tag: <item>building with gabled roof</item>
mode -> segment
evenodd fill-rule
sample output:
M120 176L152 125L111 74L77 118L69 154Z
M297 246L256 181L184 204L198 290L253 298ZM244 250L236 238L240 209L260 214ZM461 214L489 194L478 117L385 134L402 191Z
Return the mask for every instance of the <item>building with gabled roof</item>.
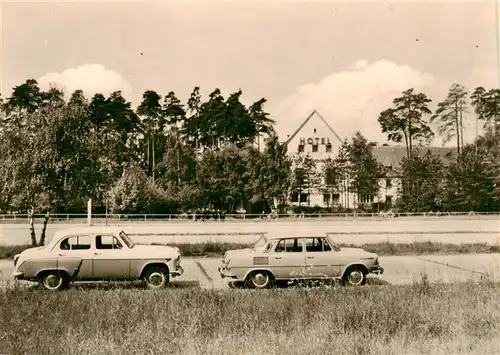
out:
M380 188L378 196L373 200L361 197L348 191L349 182L341 183L339 187L333 188L327 187L323 178L320 182L320 186L303 191L292 194L290 203L293 205L326 207L357 208L361 202L365 205L373 203L382 204L389 208L395 201L400 184L400 180L397 175L397 171L403 158L406 154L406 147L401 145L395 146L384 146L373 147L373 156L389 171L394 171L390 175L381 177L379 182ZM313 110L292 135L289 135L283 144L286 145L288 155L292 157L309 156L316 162L317 173L321 175L325 160L330 159L335 159L345 139L339 136L328 122L317 110ZM450 161L455 157L456 152L455 148L433 147L415 147L416 151L422 155L429 151L438 155L445 161Z

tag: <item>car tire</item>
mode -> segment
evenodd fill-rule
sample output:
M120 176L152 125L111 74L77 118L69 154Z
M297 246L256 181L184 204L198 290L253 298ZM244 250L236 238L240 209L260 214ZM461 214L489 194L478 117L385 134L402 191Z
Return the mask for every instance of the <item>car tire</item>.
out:
M343 284L346 286L360 286L365 285L366 281L366 272L363 268L356 266L352 266L354 267L349 267L346 271L343 278Z
M257 289L264 289L269 288L272 286L273 282L273 278L269 271L252 271L247 277L246 281L246 285L248 288Z
M169 273L167 267L159 267L155 266L153 267L149 267L145 272L143 278L145 284L147 288L152 289L161 289L167 287L169 283Z
M42 287L47 290L52 291L60 291L66 289L69 285L70 281L69 277L65 272L59 271L50 271L46 272L39 276L39 282Z

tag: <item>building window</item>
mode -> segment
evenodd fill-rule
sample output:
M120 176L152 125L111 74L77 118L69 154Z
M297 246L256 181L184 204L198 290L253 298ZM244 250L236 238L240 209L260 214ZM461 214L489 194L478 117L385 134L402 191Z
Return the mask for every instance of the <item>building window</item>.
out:
M392 188L392 180L390 179L386 179L386 188L388 188L388 189Z
M388 195L385 200L386 205L392 205L392 196Z
M292 202L298 202L298 193L292 193L291 198Z
M312 145L312 152L318 152L318 145Z
M323 196L323 200L324 204L330 205L328 204L330 204L331 196L329 193L324 193Z
M316 133L316 128L314 128L314 133Z
M325 150L326 148L326 153L331 153L332 151L332 146L331 144L327 144Z
M308 198L308 194L307 193L303 193L301 194L300 195L300 202L307 202Z
M299 145L298 147L298 151L299 153L303 153L304 151L304 145Z
M358 197L361 203L369 203L373 202L373 196L363 195L365 196L360 196Z

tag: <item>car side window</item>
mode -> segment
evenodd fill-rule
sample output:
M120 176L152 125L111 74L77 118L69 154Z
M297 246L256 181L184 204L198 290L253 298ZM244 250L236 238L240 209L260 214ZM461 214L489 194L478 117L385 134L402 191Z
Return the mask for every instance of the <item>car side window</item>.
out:
M112 235L99 235L97 236L96 237L96 248L99 249L120 249L123 247L122 245L117 238Z
M321 238L320 240L321 240L323 247L323 251L331 251L332 249L328 242L329 241L325 238Z
M278 243L275 249L275 252L301 252L303 251L300 239L294 238L296 239L281 239Z
M331 248L325 238L306 238L306 251L309 252L314 252L331 251Z
M90 236L86 236L85 235L81 236L74 236L68 237L62 240L60 244L60 249L63 250L86 250L91 249L91 240Z

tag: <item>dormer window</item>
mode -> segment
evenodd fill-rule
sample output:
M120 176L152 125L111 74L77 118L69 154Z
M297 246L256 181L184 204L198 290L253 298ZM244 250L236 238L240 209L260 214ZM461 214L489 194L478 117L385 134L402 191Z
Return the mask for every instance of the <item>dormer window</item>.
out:
M326 153L331 153L332 151L332 146L331 144L327 144L325 147Z
M319 145L316 144L312 145L312 152L315 153L313 152L318 152L318 146Z
M298 151L299 153L303 153L304 151L304 145L300 144L298 147Z

